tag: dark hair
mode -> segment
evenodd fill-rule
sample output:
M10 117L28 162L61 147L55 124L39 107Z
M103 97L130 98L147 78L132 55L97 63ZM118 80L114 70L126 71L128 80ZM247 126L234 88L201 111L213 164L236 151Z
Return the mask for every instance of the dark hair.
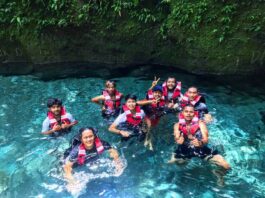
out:
M158 85L154 86L156 87L153 87L152 91L155 92L155 91L159 91L159 92L163 93L163 90L162 86Z
M166 81L167 81L171 78L173 78L175 81L176 83L176 78L171 76L169 76Z
M90 127L84 127L79 129L78 137L81 142L83 132L86 130L91 130L93 132L94 136L97 136L98 130L96 128Z
M133 94L129 94L125 96L125 101L129 100L127 99L132 99L136 101L137 100L137 96Z
M199 92L198 88L195 86L191 86L187 89L189 90L190 88L194 88L198 91L196 92Z
M50 98L49 100L48 98L47 105L48 109L49 108L53 106L54 105L62 106L62 101L60 99L56 98Z
M185 108L186 109L188 107L192 107L194 110L195 112L195 107L190 104L189 104L185 106L184 106L182 110L183 112Z
M116 82L112 80L107 80L105 83L105 87L108 87L110 85L108 84L113 84L114 88L116 88Z

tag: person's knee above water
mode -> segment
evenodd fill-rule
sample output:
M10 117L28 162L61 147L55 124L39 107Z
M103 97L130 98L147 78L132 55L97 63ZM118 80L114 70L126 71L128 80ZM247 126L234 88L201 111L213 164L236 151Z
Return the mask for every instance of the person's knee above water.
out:
M200 119L204 119L206 122L207 123L211 121L212 119L211 115L209 113L204 96L201 95L196 87L193 86L189 88L182 98L180 103L182 108L186 106L186 105L190 105L194 106L195 110L199 112L199 117Z
M114 81L108 80L107 80L105 84L105 88L102 93L102 95L97 96L91 99L91 101L101 106L102 114L104 117L117 116L118 116L119 112L120 112L121 100L123 96L123 94L119 92L116 88L116 84Z
M166 114L165 109L166 111L166 104L164 98L164 97L162 94L162 86L158 85L156 85L152 90L148 90L145 100L138 101L137 104L141 105L142 106L146 114L147 119L151 121L151 125L155 127L158 123L160 118L161 117Z
M174 125L174 134L175 140L178 145L178 147L175 152L174 157L175 160L180 159L189 159L193 157L197 157L208 160L226 169L230 169L230 166L221 155L219 155L217 151L212 149L207 146L208 140L208 130L204 122L199 120L195 115L195 111L194 106L188 105L183 108L182 115L182 119L178 120L180 121Z
M111 145L107 142L102 140L96 135L96 131L95 129L91 127L86 127L88 128L82 128L79 130L78 139L78 144L74 145L73 146L68 157L66 158L64 166L65 175L66 179L72 180L73 179L72 174L72 170L74 166L74 165L79 166L92 162L99 158L99 156L105 152L105 151L109 151L110 157L114 159L117 163L118 162L119 156L117 151L111 147Z
M72 126L76 125L78 123L77 122L70 113L67 113L65 108L62 105L62 101L56 98L52 98L48 100L47 105L48 109L47 118L43 121L42 128L42 134L47 135L57 136L70 131Z
M126 102L124 106L123 107L124 112L118 116L114 122L113 122L109 128L109 131L120 135L123 137L128 138L134 136L140 136L144 134L143 125L145 121L145 114L143 110L138 106L136 102L137 98L135 95L129 94L125 97ZM120 130L122 124L123 128L121 129Z

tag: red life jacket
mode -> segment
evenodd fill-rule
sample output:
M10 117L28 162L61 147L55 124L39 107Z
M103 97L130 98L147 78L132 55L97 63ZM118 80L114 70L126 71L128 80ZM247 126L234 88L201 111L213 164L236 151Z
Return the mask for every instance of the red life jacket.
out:
M136 126L140 125L142 121L141 112L140 106L136 106L135 110L136 110L135 118L129 109L126 105L123 105L123 109L126 115L126 122L134 126Z
M183 107L189 104L193 106L195 106L198 101L199 103L200 98L201 100L201 95L197 95L193 101L190 101L188 96L187 93L188 92L186 92L183 97L181 101L181 106Z
M77 161L79 165L83 165L85 162L86 151L85 146L82 142L79 146L78 155ZM102 143L98 137L95 138L95 143L96 149L98 154L102 154L104 151L104 147Z
M116 90L115 91L115 100L111 99L111 97L107 91L105 90L104 89L102 93L103 95L105 100L104 101L104 105L109 109L115 109L119 107L121 103L121 98L122 94Z
M162 96L158 104L152 103L151 105L152 109L154 109L158 107L164 107L165 105L165 98L166 97ZM147 94L148 96L148 100L153 100L154 99L153 92L152 90L148 90Z
M70 124L71 123L69 119L68 119L66 115L67 113L64 107L61 107L61 114L60 112L61 119L61 123L68 124ZM59 124L57 120L55 118L53 113L49 111L47 116L48 116L49 121L50 125L51 130L54 126L54 125Z
M200 127L199 128L199 123L198 112L195 112L195 114L191 122L190 131L189 131L193 136L198 131ZM179 129L183 134L187 136L188 134L187 126L186 122L182 113L180 113L179 116Z
M181 95L181 83L182 82L178 81L176 86L173 92L172 98L173 100L177 98ZM163 91L163 96L168 99L168 89L165 81L162 85Z

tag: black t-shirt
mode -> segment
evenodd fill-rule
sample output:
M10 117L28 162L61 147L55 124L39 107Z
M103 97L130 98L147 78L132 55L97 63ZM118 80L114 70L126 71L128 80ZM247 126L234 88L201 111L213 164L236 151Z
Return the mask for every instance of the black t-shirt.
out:
M85 163L87 163L95 160L98 159L99 155L96 148L95 143L94 146L91 150L86 150ZM70 153L68 158L70 162L78 163L77 162L79 149L79 145L78 145L74 147ZM108 142L101 140L101 142L104 148L104 150L108 150L112 148L110 144Z
M199 118L203 118L204 114L208 114L209 112L207 107L205 98L202 96L199 101L195 104L195 107L194 105L195 110L199 112Z

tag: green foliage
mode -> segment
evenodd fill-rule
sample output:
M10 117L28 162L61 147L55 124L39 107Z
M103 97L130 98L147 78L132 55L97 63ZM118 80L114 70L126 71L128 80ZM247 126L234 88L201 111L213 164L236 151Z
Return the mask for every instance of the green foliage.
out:
M239 0L223 1L202 0L198 1L192 0L157 0L153 1L149 0L34 0L1 0L0 5L0 35L6 34L13 35L20 34L21 31L28 30L38 34L44 31L48 28L60 28L85 26L96 27L96 25L105 26L105 30L109 30L116 23L130 19L135 21L144 27L151 27L155 25L158 29L158 34L162 39L167 39L169 35L176 34L177 31L187 35L186 39L187 43L196 40L196 35L200 33L200 30L206 27L211 35L219 42L223 42L230 35L240 27L236 27L237 18L242 12L247 13L250 8L257 9L256 13L252 13L246 18L247 24L243 31L258 33L264 31L265 18L264 18L263 9L258 7L263 4L262 0L256 1Z

